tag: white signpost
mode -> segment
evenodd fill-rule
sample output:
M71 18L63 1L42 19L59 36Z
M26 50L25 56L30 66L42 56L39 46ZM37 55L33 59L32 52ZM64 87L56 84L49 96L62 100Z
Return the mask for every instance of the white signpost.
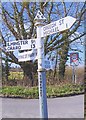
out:
M44 61L44 42L42 38L43 37L48 36L46 35L51 35L55 33L64 31L70 29L72 25L73 25L76 20L75 18L68 16L66 17L51 23L47 25L43 26L44 25L43 21L44 22L46 18L43 15L40 11L38 11L36 16L35 19L36 23L35 26L37 26L37 39L21 40L9 42L7 42L6 49L8 51L23 50L27 50L32 49L31 53L30 51L28 52L20 53L19 57L19 61L25 61L29 60L38 59L38 73L39 89L39 96L40 112L40 118L48 118L47 104L46 89L46 82L45 65L47 69L49 66L50 68L50 62L48 61ZM33 49L37 49L37 58L36 56L36 52L34 51L33 53Z
M48 35L49 35L62 31L69 29L74 23L76 20L76 19L71 17L67 17L57 21L51 23L47 25L43 26L43 22L45 19L40 11L39 10L35 18L36 22L37 30L37 39L39 43L38 46L38 56L39 54L38 59L38 73L39 89L39 100L40 104L39 102L40 106L40 118L48 118L47 104L46 89L46 76L44 66L44 49L41 48L44 48L44 43L42 43L42 37L44 37Z
M41 37L44 37L48 35L51 35L58 32L64 31L68 29L73 25L76 20L76 19L70 16L68 16L66 17L56 21L52 22L51 23L46 25L41 28Z
M38 76L39 90L39 98L40 112L40 118L48 118L47 102L46 89L46 76L44 64L44 42L42 38L41 40L41 28L43 25L43 21L44 23L45 18L39 10L35 18L36 23L35 24L37 27L37 40L39 44L38 45L38 52L37 50L38 58Z
M36 43L36 39L29 39L25 40L20 40L16 41L18 40L14 41L6 42L6 50L9 51L21 50L25 50L30 49L37 48Z

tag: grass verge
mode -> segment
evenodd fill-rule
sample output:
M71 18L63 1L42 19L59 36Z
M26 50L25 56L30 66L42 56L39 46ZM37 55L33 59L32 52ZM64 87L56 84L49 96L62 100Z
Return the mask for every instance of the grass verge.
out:
M17 86L5 86L4 88L3 86L1 90L0 88L0 95L6 97L15 97L28 98L35 99L33 98L38 98L38 87L30 87L32 88ZM64 96L79 94L83 92L84 90L83 86L76 84L77 85L71 84L62 84L64 85L49 86L47 86L47 97L49 98L53 97Z

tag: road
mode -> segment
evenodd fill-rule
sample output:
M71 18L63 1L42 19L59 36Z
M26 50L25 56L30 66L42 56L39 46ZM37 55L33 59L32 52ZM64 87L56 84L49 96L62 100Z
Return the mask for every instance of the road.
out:
M68 97L64 97L58 98L48 99L48 114L49 118L84 118L84 95L79 95L77 96ZM1 100L2 99L2 117L5 118L38 118L40 117L39 112L39 100L37 99L19 99L5 98L0 98L0 102Z

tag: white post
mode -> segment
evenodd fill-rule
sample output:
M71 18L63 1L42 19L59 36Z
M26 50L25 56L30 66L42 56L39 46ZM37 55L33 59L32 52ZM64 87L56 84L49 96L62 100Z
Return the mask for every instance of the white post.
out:
M76 83L76 79L75 68L75 64L73 62L72 71L72 80L74 84Z
M41 28L43 25L43 15L41 19L40 20L40 16L41 12L39 12L39 16L37 15L38 18L34 19L36 20L36 24L35 24L37 27L37 38L38 46L37 50L38 62L38 75L39 89L39 98L40 112L40 118L48 118L47 106L47 102L46 89L46 75L44 65L44 42L42 38L41 40Z

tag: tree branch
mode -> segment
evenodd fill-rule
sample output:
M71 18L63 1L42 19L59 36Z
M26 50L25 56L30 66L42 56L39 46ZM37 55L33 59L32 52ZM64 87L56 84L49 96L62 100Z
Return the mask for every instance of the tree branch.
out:
M4 9L4 7L2 11L3 13L3 17L2 18L5 23L12 33L15 37L17 39L19 39L19 36L13 27L10 21L9 22L6 16L6 14Z

